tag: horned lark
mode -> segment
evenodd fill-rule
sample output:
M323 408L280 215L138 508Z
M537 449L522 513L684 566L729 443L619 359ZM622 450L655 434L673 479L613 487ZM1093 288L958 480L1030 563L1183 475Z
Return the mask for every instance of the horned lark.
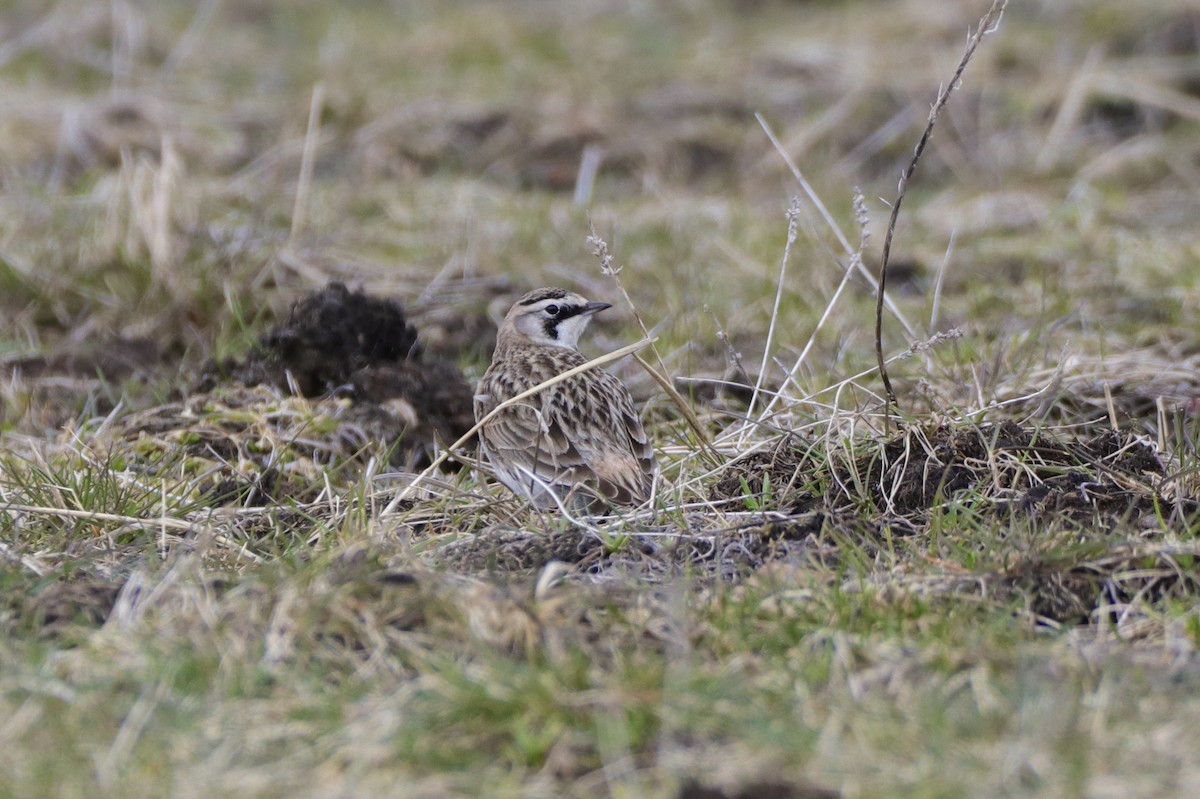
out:
M655 467L654 454L628 391L614 375L593 368L554 385L501 412L480 430L482 449L498 477L510 489L541 507L555 506L554 496L574 508L593 506L598 499L620 504L637 504L649 499ZM504 401L588 360L577 351L577 341L594 314L611 306L559 288L541 288L526 294L511 308L500 327L491 364L481 380L473 403L477 421Z

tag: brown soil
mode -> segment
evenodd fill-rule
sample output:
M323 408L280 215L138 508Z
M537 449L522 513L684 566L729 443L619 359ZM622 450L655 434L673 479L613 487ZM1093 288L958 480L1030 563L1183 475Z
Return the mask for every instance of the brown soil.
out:
M460 438L473 424L472 391L455 362L427 354L401 305L332 283L297 302L287 319L263 334L243 359L210 364L198 383L179 400L121 417L102 432L134 447L131 462L143 476L162 474L183 462L196 481L187 487L202 505L256 507L311 502L328 489L321 470L359 472L370 459L407 470L428 463L436 442L448 444ZM164 360L151 341L138 340L86 349L23 365L25 375L88 374L108 378L153 376ZM274 519L261 534L244 530L246 540L300 535L309 522Z
M463 435L473 424L472 391L458 366L449 360L426 357L415 329L407 320L403 307L391 300L372 297L335 282L297 302L287 320L269 330L243 360L215 364L203 377L198 389L205 392L230 379L247 386L265 384L287 391L294 387L304 397L339 396L353 399L353 407L345 419L384 441L400 444L394 463L418 462L437 439L449 444Z

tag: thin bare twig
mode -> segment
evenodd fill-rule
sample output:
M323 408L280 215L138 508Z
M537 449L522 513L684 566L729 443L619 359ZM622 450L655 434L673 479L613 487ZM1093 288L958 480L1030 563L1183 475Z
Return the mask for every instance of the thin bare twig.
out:
M169 517L149 518L78 509L73 509L6 503L0 506L0 510L35 515L45 515L89 521L110 522L141 527L158 526L184 532L196 529L197 523Z
M914 151L913 156L899 181L896 199L893 204L885 237L878 276L875 321L875 348L879 373L884 386L887 402L885 406L885 428L887 425L891 407L898 402L888 374L882 347L882 321L886 283L886 274L897 218L910 180L930 138L939 116L953 91L960 85L961 76L983 37L995 30L1007 5L1007 0L994 0L991 7L981 20L975 33L969 37L967 47L949 83L942 87L930 111L926 127Z

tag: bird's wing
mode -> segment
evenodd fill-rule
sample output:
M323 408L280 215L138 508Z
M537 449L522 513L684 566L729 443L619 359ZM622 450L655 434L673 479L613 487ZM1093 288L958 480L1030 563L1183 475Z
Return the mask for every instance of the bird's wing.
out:
M600 494L616 502L628 504L643 501L649 497L655 464L653 452L630 396L621 382L606 372L596 370L570 379L498 414L480 431L483 445L500 478L511 487L517 479L520 493L530 493L534 477L563 495L578 483L592 484ZM514 386L509 379L497 378L481 382L481 395L476 398L476 417L480 419L499 404L498 397L513 396L531 386Z
M526 494L534 481L552 486L571 485L583 478L577 472L582 463L556 423L544 414L540 400L536 395L503 411L485 425L481 432L481 439L490 461L503 481L512 487L513 477L523 484ZM499 403L477 402L477 418L481 418Z
M623 384L614 376L601 370L594 370L566 381L563 391L546 396L542 414L550 420L549 450L555 452L560 468L565 465L583 480L594 483L601 495L621 504L639 503L649 498L655 463L652 449L632 400Z

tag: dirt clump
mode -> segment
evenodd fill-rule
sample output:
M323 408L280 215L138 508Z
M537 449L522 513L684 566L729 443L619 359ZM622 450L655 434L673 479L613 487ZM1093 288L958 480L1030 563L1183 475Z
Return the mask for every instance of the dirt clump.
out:
M1048 620L1058 623L1102 622L1118 618L1127 609L1140 603L1187 602L1200 586L1200 572L1192 555L1157 546L1150 542L1133 539L1103 547L1097 542L1083 542L1070 551L1060 546L1057 551L1024 554L1014 559L1005 570L985 580L990 584L993 597L1009 601L1017 598L1041 621Z
M422 460L437 439L449 444L463 435L473 423L472 390L457 365L447 359L427 357L414 327L398 302L349 290L343 283L335 282L297 302L287 320L270 329L241 361L228 360L210 367L197 388L207 392L228 379L247 386L267 385L313 398L335 396L353 400L346 420L384 441L400 443L392 462L416 462Z

